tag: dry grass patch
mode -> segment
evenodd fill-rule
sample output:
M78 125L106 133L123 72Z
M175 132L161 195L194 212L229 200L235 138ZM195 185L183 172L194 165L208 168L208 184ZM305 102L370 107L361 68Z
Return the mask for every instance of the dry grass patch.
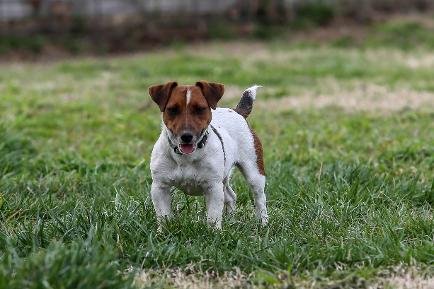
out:
M366 279L355 274L350 274L343 276L336 271L338 275L334 277L325 277L317 276L314 278L310 277L290 276L288 272L268 273L264 271L255 272L249 274L242 272L239 268L219 274L215 272L198 272L193 269L193 265L183 269L178 268L161 270L147 269L140 271L135 275L134 284L135 288L168 288L191 289L244 288L290 288L313 289L330 288L341 289L349 288L370 289L434 289L434 277L420 268L412 267L403 267L399 266L387 269L377 272L378 276L371 279ZM133 268L128 271L132 272Z
M348 112L361 111L386 112L393 112L400 111L404 109L427 110L434 110L434 93L417 91L402 88L395 90L382 86L373 84L360 84L350 90L343 89L337 86L328 93L314 93L308 92L302 95L294 96L288 96L277 99L258 100L257 106L263 109L267 109L275 111L291 109L300 110L312 108L338 107Z
M397 276L390 278L382 280L376 284L373 288L384 288L405 289L434 289L434 278L423 278L419 276L415 276L410 274L407 274L403 276Z
M256 288L249 280L252 278L252 275L244 274L238 267L233 271L225 272L219 275L215 272L202 272L198 273L191 270L188 267L183 269L175 268L177 269L155 270L144 270L138 273L137 274L134 280L134 285L138 288L146 288L150 286L155 286L161 288L198 289L229 288Z
M236 58L249 63L255 63L259 61L263 61L281 64L287 62L290 66L292 62L300 59L304 59L320 55L328 56L333 52L344 51L347 56L354 59L358 59L362 58L371 63L388 65L392 64L412 69L425 68L431 68L434 64L434 53L429 51L416 50L406 51L390 48L373 48L365 50L361 50L357 48L348 48L342 49L323 46L316 47L315 49L307 48L288 47L287 49L283 46L277 44L275 49L265 42L251 41L233 41L229 42L216 42L193 44L182 51L203 57L224 58L228 56ZM174 56L173 50L166 50L167 56Z
M425 270L417 267L406 267L398 266L384 272L384 277L380 277L374 284L371 288L383 288L406 289L434 289L434 277L432 269Z

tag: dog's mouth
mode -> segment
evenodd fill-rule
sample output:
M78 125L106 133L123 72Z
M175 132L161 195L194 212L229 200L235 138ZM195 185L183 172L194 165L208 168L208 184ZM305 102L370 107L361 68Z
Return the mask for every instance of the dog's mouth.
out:
M179 144L179 147L178 147L181 153L186 154L190 154L194 152L195 150L195 145L193 144Z

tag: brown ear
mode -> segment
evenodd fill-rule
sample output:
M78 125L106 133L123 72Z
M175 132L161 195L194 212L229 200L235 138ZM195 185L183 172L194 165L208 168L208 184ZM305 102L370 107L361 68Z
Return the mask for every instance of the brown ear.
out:
M203 94L207 101L209 106L213 109L216 109L216 106L219 100L220 100L224 93L224 86L223 84L215 83L210 83L206 81L199 81L197 82L196 83L196 87L197 86L201 89Z
M172 90L178 85L177 82L170 82L161 85L157 85L149 87L149 93L154 102L158 104L159 107L161 112L163 112L171 94Z

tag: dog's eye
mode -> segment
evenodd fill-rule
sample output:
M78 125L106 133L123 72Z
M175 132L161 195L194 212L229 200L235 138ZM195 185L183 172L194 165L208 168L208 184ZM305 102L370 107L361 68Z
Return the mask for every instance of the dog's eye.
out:
M203 114L206 110L206 108L204 107L195 107L194 109L194 113L197 114Z
M170 116L177 116L175 115L179 114L179 110L178 107L169 107L171 108L167 108L167 111Z

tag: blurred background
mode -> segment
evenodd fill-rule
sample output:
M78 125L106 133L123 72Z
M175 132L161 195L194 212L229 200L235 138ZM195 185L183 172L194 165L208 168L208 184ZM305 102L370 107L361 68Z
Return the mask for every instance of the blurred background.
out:
M338 46L362 45L367 40L370 46L376 44L401 46L405 48L416 44L422 40L424 45L434 46L434 37L432 23L418 19L421 14L433 19L434 0L223 0L219 1L207 0L20 0L0 0L0 54L9 57L32 57L36 54L63 55L86 53L118 53L150 48L165 44L214 39L256 39L267 40L276 39L312 41L331 41ZM408 21L379 26L375 25L397 17L413 17ZM326 31L311 31L318 27L326 29Z

